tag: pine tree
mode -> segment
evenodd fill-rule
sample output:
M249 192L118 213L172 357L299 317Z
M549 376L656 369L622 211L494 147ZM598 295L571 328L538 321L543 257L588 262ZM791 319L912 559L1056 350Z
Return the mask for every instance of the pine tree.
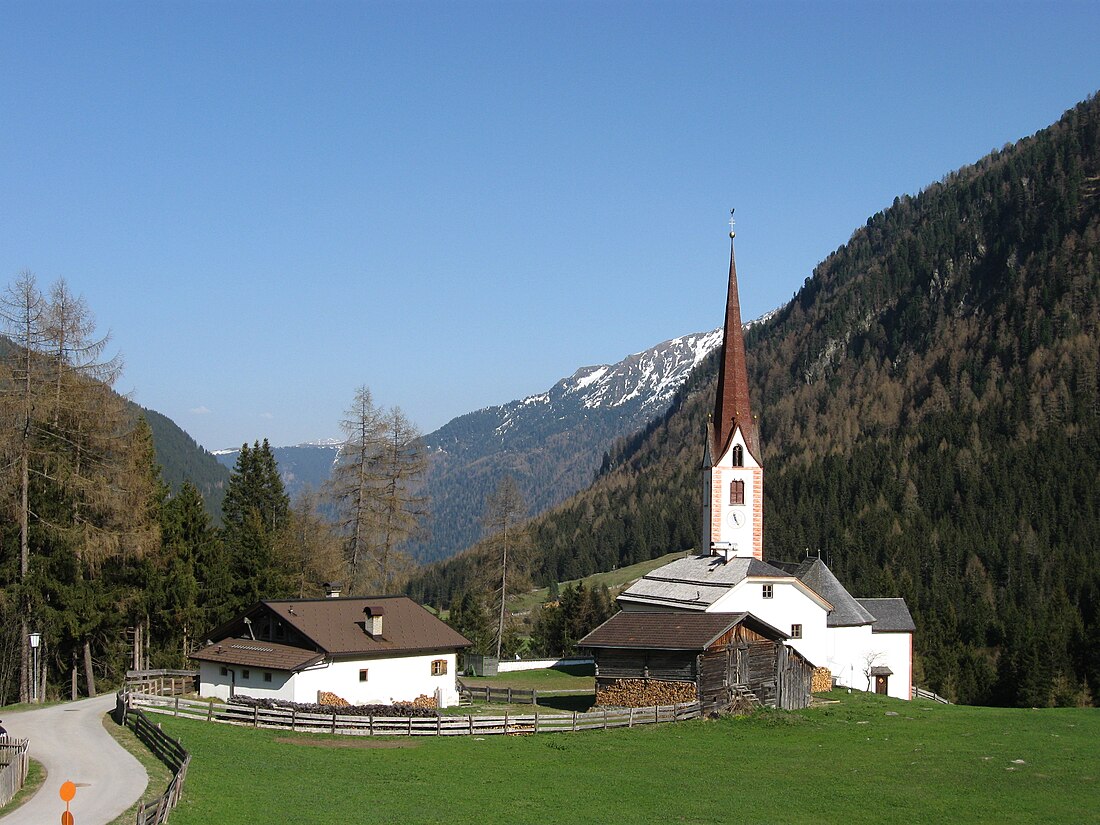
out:
M276 546L280 533L287 525L290 505L269 442L265 439L249 448L246 442L242 447L231 475L223 505L222 539L227 550L233 585L232 612L236 612L261 599L279 598L293 593L290 573L279 561Z

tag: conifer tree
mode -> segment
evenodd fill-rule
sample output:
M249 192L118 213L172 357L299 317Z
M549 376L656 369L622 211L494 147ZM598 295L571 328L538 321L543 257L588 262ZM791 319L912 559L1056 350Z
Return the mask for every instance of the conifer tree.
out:
M223 505L223 521L222 536L228 555L233 584L233 613L261 599L279 598L292 592L288 572L280 563L276 548L280 533L287 526L290 506L269 442L265 438L262 444L256 441L250 449L246 443L242 447L231 475Z

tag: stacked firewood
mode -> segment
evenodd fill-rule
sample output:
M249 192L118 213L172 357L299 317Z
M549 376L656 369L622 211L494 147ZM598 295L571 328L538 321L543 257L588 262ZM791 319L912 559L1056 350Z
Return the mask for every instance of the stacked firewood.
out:
M832 677L829 668L820 667L814 669L812 676L811 689L812 693L826 692L832 689Z
M668 705L696 701L696 689L694 683L661 681L638 679L619 680L597 690L596 697L596 705L601 706L630 707L651 707L655 705Z
M421 695L411 702L396 703L400 705L407 705L417 709L428 710L434 710L437 706L435 696Z
M325 706L342 707L349 707L350 703L337 695L333 693L325 691L319 691L317 704Z

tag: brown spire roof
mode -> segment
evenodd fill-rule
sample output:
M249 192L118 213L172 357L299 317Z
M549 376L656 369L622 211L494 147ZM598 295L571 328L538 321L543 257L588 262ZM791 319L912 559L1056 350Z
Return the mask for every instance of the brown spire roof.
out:
M758 447L756 423L752 416L749 402L748 381L736 272L733 237L732 231L727 302L722 349L715 405L712 419L714 438L712 446L712 456L715 461L724 453L737 426L741 427L749 451L759 462L760 458Z

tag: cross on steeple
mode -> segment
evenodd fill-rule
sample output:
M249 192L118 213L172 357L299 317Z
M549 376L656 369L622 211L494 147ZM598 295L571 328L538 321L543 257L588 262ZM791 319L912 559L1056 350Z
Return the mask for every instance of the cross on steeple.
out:
M730 214L730 218L729 223L730 229L730 233L731 239L735 234L735 222L734 215L735 209L731 207Z

